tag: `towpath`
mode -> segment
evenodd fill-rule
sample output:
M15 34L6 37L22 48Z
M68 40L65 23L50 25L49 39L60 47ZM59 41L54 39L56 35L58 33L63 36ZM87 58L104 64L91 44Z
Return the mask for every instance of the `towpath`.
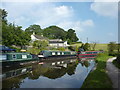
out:
M116 57L114 57L107 60L107 62L106 69L107 73L111 80L113 84L113 88L118 88L118 90L120 90L120 69L119 69L113 65L112 61L116 59Z

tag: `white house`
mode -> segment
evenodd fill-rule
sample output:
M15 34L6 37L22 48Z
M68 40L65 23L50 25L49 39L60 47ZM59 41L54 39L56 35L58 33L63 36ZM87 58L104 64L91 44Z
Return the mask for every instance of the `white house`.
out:
M33 42L37 40L43 41L41 40L48 40L48 38L44 37L42 36L44 35L38 36L40 35L35 35L34 31L33 34L31 36L31 41Z
M65 47L69 46L67 43L67 41L63 41L60 39L53 39L49 40L49 45L52 47Z
M61 47L65 47L69 46L67 43L67 41L62 41L62 39L49 39L45 37L44 38L42 34L42 36L35 35L35 34L34 32L31 36L31 40L32 42L38 40L42 41L43 40L47 40L49 42L49 46L52 47L56 47L54 48Z

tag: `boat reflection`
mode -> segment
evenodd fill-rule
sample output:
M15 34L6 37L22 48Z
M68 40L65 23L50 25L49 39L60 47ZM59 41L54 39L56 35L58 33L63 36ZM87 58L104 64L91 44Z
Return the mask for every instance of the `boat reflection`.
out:
M38 80L38 81L42 79L43 77L47 77L49 79L57 79L65 76L66 78L65 74L66 75L72 76L75 75L76 71L76 69L78 66L78 64L82 65L80 67L88 68L91 64L89 63L91 62L86 60L85 62L84 60L82 61L74 59L69 59L71 60L66 60L54 61L50 61L42 62L37 65L27 66L29 67L20 68L16 70L14 70L8 71L2 74L1 76L3 80L2 83L3 88L21 88L21 83L22 85L24 84L24 80L26 80L26 79L31 81L32 80ZM41 85L37 86L40 87L40 86ZM87 71L86 73L88 73Z

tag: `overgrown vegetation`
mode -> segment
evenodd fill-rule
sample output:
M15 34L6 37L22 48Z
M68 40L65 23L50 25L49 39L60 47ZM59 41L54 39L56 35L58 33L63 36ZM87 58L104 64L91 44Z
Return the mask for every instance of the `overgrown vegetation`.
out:
M118 68L120 69L120 54L118 54L116 60L113 60L113 64Z
M80 88L112 88L112 83L107 74L105 69L106 67L106 62L108 59L108 58L112 57L107 55L109 54L105 53L102 53L98 55L96 59L97 64L96 68L97 69L92 72L90 72L88 76L84 82L82 87Z

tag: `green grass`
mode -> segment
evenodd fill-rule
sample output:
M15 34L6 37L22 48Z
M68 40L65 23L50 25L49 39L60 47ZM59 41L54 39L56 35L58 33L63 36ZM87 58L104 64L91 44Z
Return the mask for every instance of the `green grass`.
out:
M95 49L96 50L102 50L107 51L108 49L107 44L96 44ZM71 46L75 46L78 47L82 45L82 43L77 43L75 44L71 44ZM92 46L91 43L90 45Z
M106 62L108 58L109 58L111 57L104 53L100 54L99 54L96 59L97 65L96 70L93 71L89 73L88 77L86 78L81 88L112 88L112 83L106 72L105 67L106 69Z
M112 62L116 67L120 69L120 63L117 62L117 60L113 60L113 62Z
M107 44L96 44L95 50L102 50L107 51L108 49Z

